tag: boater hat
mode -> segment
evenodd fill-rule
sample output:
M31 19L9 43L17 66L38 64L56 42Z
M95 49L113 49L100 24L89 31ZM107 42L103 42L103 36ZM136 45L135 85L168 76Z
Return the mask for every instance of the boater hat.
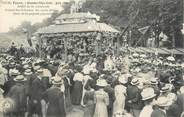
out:
M142 100L147 100L155 97L157 95L154 93L154 89L150 87L143 89L142 93L141 91Z
M152 85L157 85L158 83L157 79L156 78L152 78L150 82Z
M55 84L63 84L63 82L61 78L59 77L54 77L52 83Z
M132 79L131 84L134 85L138 85L139 84L139 80L137 78L133 78L135 79Z
M171 105L172 103L172 101L168 98L164 96L160 96L162 97L158 97L158 99L156 101L156 105L157 105L161 107L166 107Z
M24 74L27 75L31 75L32 73L31 69L26 69L28 70L25 70Z
M23 75L19 75L13 79L18 82L22 81L20 82L25 81L26 81L26 80Z

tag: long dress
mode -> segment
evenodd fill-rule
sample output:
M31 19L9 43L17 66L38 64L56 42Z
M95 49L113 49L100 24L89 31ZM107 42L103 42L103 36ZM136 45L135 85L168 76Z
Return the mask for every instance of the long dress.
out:
M82 96L83 90L83 75L80 73L76 73L74 76L74 80L73 78L74 82L74 85L72 93L72 98L71 96L72 100L72 104L76 105L80 105L81 103Z
M96 105L95 106L94 116L92 117L108 117L108 114L107 107L109 104L109 97L107 93L102 89L99 89L101 90L96 91L94 95L94 101Z
M115 100L113 104L113 114L114 116L117 112L124 111L125 104L125 100L126 96L125 98L126 91L126 87L122 85L116 85L114 89L115 96Z

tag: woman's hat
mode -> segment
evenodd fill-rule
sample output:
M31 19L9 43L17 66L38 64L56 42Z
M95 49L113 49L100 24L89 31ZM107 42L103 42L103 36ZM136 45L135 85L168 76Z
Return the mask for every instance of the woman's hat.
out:
M107 81L104 79L98 79L96 85L99 86L104 87L108 85Z
M120 75L118 79L119 82L123 84L126 84L128 82L128 78L124 75Z
M31 75L32 73L31 69L26 69L24 73L26 75Z
M160 96L162 97L158 97L158 99L156 101L156 105L160 106L161 107L166 107L171 105L172 103L171 99L170 101L169 98L168 98L164 96Z
M137 78L133 78L135 79L132 79L131 84L134 85L138 85L140 83L138 79Z
M19 75L13 79L18 82L22 81L26 81L26 80L23 75Z
M155 97L157 95L154 93L154 89L150 87L143 89L141 93L142 99L143 100L147 100Z
M53 79L52 83L55 84L63 84L63 80L59 77L53 77Z
M152 78L150 82L152 85L157 85L158 83L157 79L156 78Z

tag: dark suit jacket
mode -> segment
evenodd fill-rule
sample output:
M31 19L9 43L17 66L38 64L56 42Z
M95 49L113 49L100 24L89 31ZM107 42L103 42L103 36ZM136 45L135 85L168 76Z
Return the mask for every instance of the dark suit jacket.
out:
M141 99L141 91L137 86L129 85L127 89L127 96L126 100L128 101L128 100L132 101L132 103L128 103L128 105L130 108L137 109L142 109L143 107L143 103Z
M4 90L4 96L6 96L10 90L15 84L15 80L14 82L13 78L12 78L6 82L5 83L3 88Z
M7 95L7 97L8 97L14 100L15 104L14 112L15 110L16 112L19 111L24 111L26 108L26 89L24 85L19 83L18 83L14 85L10 90Z
M31 97L30 95L31 100L35 100L40 101L42 97L43 93L46 89L46 88L43 82L41 82L43 81L38 78L34 79L36 80L33 80L32 84Z
M179 94L177 97L177 99L176 104L180 107L178 108L179 110L180 116L183 111L184 113L184 94Z
M158 109L156 109L152 112L151 117L167 117L167 115L162 111Z
M66 115L64 103L64 94L65 93L61 92L59 88L52 87L48 89L43 93L43 96L42 96L44 100L48 103L49 103L47 111L47 116L50 117L65 117Z

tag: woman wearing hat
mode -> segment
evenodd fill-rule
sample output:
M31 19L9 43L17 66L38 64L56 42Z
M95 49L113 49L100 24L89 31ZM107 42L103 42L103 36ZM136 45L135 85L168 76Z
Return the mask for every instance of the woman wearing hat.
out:
M154 92L154 89L150 87L143 89L142 93L141 91L142 100L143 100L145 105L141 111L139 117L151 117L151 114L153 111L152 103L156 95Z
M102 79L98 79L97 82L97 84L96 84L98 88L98 89L99 90L95 91L94 98L94 103L96 104L95 107L94 116L92 117L108 117L108 114L107 107L109 104L109 98L108 94L104 91L104 87L108 85L106 81L107 80Z
M42 107L43 117L66 117L65 104L64 97L64 93L62 89L61 91L61 85L63 84L63 80L59 77L55 77L53 80L53 86L45 91L43 94L42 101L41 100L42 104Z
M115 87L114 90L115 96L115 100L113 106L113 117L117 112L121 111L124 111L125 103L126 93L126 89L128 89L124 86L128 81L127 77L126 77L122 75L118 78L118 83Z
M173 102L166 97L164 96L161 97L158 97L158 98L155 103L156 107L155 108L151 114L151 117L167 117L166 111L172 103Z
M71 99L72 97L72 104L76 105L80 105L81 103L82 96L83 92L83 80L84 76L83 75L81 72L82 69L78 68L78 73L75 74L73 79L74 83L72 94Z

